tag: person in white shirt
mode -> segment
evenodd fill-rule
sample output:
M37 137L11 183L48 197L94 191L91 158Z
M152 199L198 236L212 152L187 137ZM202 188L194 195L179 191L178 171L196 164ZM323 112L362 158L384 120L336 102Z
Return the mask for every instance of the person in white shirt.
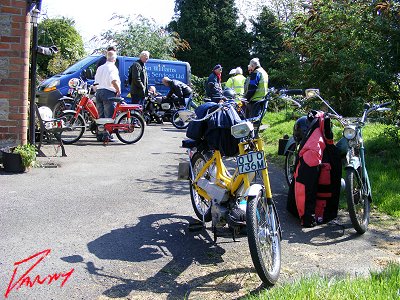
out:
M99 118L111 118L113 114L114 110L114 102L108 99L112 97L120 96L121 90L121 85L118 68L115 65L117 55L115 51L108 51L106 55L107 59L106 63L100 66L97 70L95 76L95 85L97 82L96 97L96 104L99 114Z

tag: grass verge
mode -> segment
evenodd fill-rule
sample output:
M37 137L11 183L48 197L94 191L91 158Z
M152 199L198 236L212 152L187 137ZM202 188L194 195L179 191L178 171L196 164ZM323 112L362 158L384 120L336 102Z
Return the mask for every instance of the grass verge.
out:
M245 298L249 300L262 299L305 299L309 300L332 299L338 300L367 299L381 300L400 299L400 265L395 263L390 263L387 267L380 272L371 272L369 277L358 277L352 280L350 277L342 278L328 278L313 276L309 278L302 278L294 283L282 285L282 286L263 291L256 295L251 295Z

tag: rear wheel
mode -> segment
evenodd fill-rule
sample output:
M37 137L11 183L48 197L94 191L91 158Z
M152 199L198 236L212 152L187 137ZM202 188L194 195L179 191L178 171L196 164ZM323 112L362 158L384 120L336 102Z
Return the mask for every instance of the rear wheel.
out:
M212 220L211 213L211 202L198 194L196 190L193 185L194 180L200 172L206 162L206 158L200 152L196 152L193 156L191 160L192 170L192 174L190 174L190 192L192 205L196 215L199 219L208 222ZM208 171L204 176L207 180L211 180L211 175Z
M123 113L118 119L117 123L120 124L130 124L129 129L125 130L119 129L116 133L118 139L124 143L129 144L135 143L141 139L144 133L145 123L143 117L139 114L135 112L131 112L131 115L129 119L127 113Z
M172 118L171 123L172 121L173 126L177 128L178 129L186 129L188 127L189 123L189 121L184 122L179 115L179 111L177 111L173 114Z
M270 286L274 285L277 281L279 277L281 265L281 239L277 214L273 204L268 204L261 188L257 196L250 196L248 200L246 212L247 232L250 251L253 263L259 276L265 285Z
M65 118L65 122L64 126L68 128L61 133L61 138L64 144L72 144L78 141L82 136L85 130L86 125L84 120L82 116L79 114L77 118L75 118L75 112L67 112L61 115L62 118Z
M296 151L295 153L296 145L294 144L290 146L286 154L285 161L285 175L288 185L290 185L293 180L294 170L295 172Z
M353 226L358 233L361 234L365 233L367 230L369 222L370 206L370 202L367 195L363 192L363 185L361 179L358 175L362 174L361 166L356 170L350 168L346 170L346 194L348 209L351 221Z
M58 117L62 116L64 110L67 110L67 108L64 102L62 101L60 101L54 106L53 113L54 118L60 118Z

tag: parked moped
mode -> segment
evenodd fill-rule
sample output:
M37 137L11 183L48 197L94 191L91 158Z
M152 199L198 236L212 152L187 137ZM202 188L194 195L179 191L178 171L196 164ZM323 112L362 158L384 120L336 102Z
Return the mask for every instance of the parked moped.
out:
M111 134L115 133L118 139L123 143L130 144L137 142L142 138L145 126L145 122L141 114L142 112L142 106L137 104L126 104L123 98L119 97L109 98L117 103L112 118L99 118L99 114L95 104L89 95L88 89L84 87L82 88L88 92L83 94L75 110L65 110L62 115L65 119L65 126L69 127L69 131L64 131L61 137L64 144L72 144L78 141L82 136L85 131L87 125L85 119L82 114L82 111L87 111L90 117L92 124L97 135L103 134L104 138L102 142L107 143L110 139Z

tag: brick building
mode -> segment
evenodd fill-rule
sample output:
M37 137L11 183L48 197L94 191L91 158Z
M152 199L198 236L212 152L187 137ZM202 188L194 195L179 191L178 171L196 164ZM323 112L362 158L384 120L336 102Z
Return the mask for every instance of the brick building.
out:
M27 142L28 118L29 105L28 102L29 78L29 57L30 35L30 17L27 13L27 0L0 0L0 148L7 146L12 146Z

